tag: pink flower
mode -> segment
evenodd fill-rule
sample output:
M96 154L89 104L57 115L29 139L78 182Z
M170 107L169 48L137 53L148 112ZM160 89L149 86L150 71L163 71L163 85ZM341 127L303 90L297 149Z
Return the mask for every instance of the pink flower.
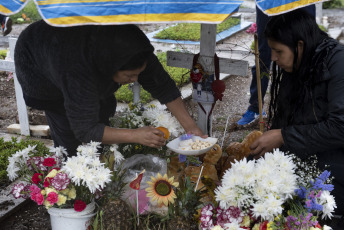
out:
M78 212L79 212L83 211L86 207L86 203L84 201L80 200L75 200L74 206L74 210Z
M60 172L61 173L57 173L55 177L51 180L51 184L54 188L58 190L62 190L66 189L70 182L70 180L67 175L67 174Z
M41 193L37 193L35 199L35 200L38 205L42 205L44 201L44 197Z
M252 23L254 24L251 24L250 28L246 30L247 33L252 34L256 33L257 31L257 27L256 23Z
M50 202L49 203L52 205L55 204L58 200L58 194L54 192L50 192L48 195L46 200Z
M49 158L45 158L43 162L43 165L49 167L55 166L56 165L56 161L55 158L51 157L47 157Z
M41 190L38 186L34 184L35 185L31 185L29 189L31 192L32 193L37 194L35 193L40 193L41 191Z
M11 192L12 194L16 199L22 197L22 194L21 194L24 189L25 189L25 185L22 183L18 183L20 184L15 184L13 187Z
M29 189L31 192L31 200L32 200L36 202L36 195L41 193L41 192L40 188L36 185L31 185L29 188Z

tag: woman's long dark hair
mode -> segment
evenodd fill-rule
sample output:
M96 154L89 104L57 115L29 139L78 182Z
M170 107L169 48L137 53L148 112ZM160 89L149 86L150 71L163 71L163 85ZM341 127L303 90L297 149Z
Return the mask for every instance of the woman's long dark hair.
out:
M300 100L302 100L305 86L311 77L309 73L314 53L317 46L324 38L329 36L326 33L320 30L313 16L309 15L306 11L299 9L284 14L272 17L267 24L264 34L267 39L281 43L287 46L294 52L293 72L287 76L292 78L292 85L290 88L290 95L287 95L287 98L279 98L280 94L280 85L284 71L279 68L274 61L272 68L271 101L270 99L269 114L269 123L273 125L281 116L288 116L288 122L292 120L294 111L290 106L295 108L300 104ZM297 69L298 47L298 42L303 40L303 53L299 67ZM281 105L281 102L290 104ZM283 126L288 124L280 124Z

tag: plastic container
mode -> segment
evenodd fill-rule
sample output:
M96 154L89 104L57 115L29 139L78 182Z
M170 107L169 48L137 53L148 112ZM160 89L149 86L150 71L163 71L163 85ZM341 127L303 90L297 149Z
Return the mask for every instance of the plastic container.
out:
M50 214L50 218L51 222L52 230L85 230L89 228L91 218L95 215L94 211L95 207L95 203L93 202L86 206L86 208L81 212L77 212L72 208L66 209L52 208L48 209L48 213Z

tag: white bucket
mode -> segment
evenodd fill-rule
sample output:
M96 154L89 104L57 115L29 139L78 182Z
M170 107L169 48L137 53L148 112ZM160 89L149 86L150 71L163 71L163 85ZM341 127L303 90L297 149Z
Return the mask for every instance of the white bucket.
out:
M95 203L93 202L86 206L86 208L81 212L77 212L72 208L66 209L52 208L48 209L48 213L50 214L50 218L51 222L52 230L85 230L89 227L91 218L97 213L93 213L93 212L95 208Z

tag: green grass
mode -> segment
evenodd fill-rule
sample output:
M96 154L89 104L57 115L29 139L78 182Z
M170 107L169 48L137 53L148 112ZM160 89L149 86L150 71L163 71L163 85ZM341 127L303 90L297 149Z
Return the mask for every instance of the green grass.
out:
M42 19L39 13L33 0L29 0L29 1L25 7L19 12L15 14L10 16L10 17L15 24L31 23L39 20ZM24 20L23 15L24 13L26 17L26 20Z
M189 69L173 67L167 66L167 57L166 52L161 52L157 54L157 56L160 62L171 77L176 83L178 87L180 87L189 82L190 80L188 73L189 73ZM120 102L124 102L129 103L133 101L133 95L132 90L128 90L128 85L124 85L115 93L116 97L116 99ZM145 104L153 100L152 96L146 91L141 87L140 98L141 102Z
M344 6L344 0L329 0L331 1L323 2L323 7L324 9L337 8L343 8Z
M175 26L167 28L157 33L154 37L154 38L161 39L184 40L194 41L198 41L200 40L201 28L201 24L197 23L180 23ZM217 33L219 33L229 28L239 24L240 23L240 19L236 18L230 18L217 25Z

